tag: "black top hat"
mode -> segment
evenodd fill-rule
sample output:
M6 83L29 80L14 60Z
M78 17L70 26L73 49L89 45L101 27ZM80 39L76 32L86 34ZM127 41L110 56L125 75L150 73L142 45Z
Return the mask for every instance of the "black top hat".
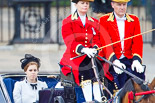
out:
M84 1L93 2L95 0L71 0L72 2L77 3L79 1Z
M113 9L111 5L111 0L105 0L105 2L104 2L101 0L95 0L92 4L92 8L93 12L98 13L108 13L113 12Z
M71 0L72 2L77 3L79 1L77 0Z
M25 66L30 62L36 62L38 65L39 68L41 64L40 63L40 59L35 57L30 54L25 54L25 58L24 58L19 61L23 64L21 64L21 68L24 69Z

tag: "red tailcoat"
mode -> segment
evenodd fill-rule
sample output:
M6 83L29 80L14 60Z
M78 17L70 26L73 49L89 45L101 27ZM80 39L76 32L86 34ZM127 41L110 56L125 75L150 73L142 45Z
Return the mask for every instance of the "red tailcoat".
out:
M75 14L69 16L63 20L62 29L62 35L64 42L66 46L66 50L60 62L61 65L68 65L72 67L74 78L76 83L79 85L79 71L78 71L80 63L85 59L86 55L80 57L72 60L70 60L70 58L75 57L81 54L81 49L85 47L92 48L95 46L95 47L99 47L101 46L100 39L100 34L98 30L99 30L99 24L98 20L95 19L91 17L87 16L86 17L86 23L84 27L81 21L80 17L79 17L77 12L73 13ZM71 72L71 69L66 66L65 66L61 69L64 75L66 75ZM109 51L107 58L110 57L111 53Z
M121 42L118 43L113 45L113 47L116 57L119 59L122 54L125 54L123 55L129 59L138 60L139 60L140 63L142 63L143 44L142 35L135 37L124 41L124 49L122 50L121 46ZM100 24L106 29L110 36L113 43L119 41L120 41L119 31L118 28L116 19L113 12L108 14L107 14L101 17L100 20ZM125 26L124 30L125 28L124 35L125 35L124 38L128 38L132 36L134 36L141 33L140 27L140 23L138 17L126 13L126 15L125 13L127 19L125 21Z

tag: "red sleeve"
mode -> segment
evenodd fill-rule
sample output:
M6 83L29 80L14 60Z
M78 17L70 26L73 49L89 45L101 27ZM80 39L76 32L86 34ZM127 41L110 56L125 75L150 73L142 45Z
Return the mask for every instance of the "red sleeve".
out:
M133 55L133 60L137 60L141 63L142 63L142 59L143 49L143 42L142 35L135 37L133 39L132 51ZM135 17L134 21L135 19L135 28L133 32L134 36L140 34L141 32L139 19L136 17Z
M80 46L80 43L75 41L75 39L73 31L72 23L73 21L72 22L70 17L69 17L65 19L64 19L62 23L62 35L64 42L68 49L69 48L70 48L70 52L74 52L75 54L76 49L78 46L79 44Z
M105 47L100 51L100 55L111 61L115 60L116 59L115 52L114 54L112 45L108 46L107 45L111 44L112 42L111 38L108 33L106 29L106 21L104 19L106 18L100 18L100 30L101 36L100 34L100 39L102 46L106 46L107 47Z

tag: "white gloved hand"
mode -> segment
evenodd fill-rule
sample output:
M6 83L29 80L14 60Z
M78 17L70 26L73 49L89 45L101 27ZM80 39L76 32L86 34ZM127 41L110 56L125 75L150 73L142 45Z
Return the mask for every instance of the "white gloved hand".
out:
M113 63L119 67L125 69L126 69L126 66L118 60L116 59ZM123 71L118 68L114 66L113 67L114 69L117 74L121 74Z
M89 58L94 57L97 52L97 50L93 48L83 48L81 51L82 53L87 54L87 55Z
M90 50L91 50L93 55L91 56L93 57L97 54L97 50L94 48L90 48Z
M140 62L138 60L134 60L131 66L132 70L133 70L133 72L136 67L136 71L139 73L143 73L144 71L144 69Z

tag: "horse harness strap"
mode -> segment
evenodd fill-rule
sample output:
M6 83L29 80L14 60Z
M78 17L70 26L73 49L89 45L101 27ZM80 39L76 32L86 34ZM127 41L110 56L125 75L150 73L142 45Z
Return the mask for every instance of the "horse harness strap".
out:
M134 99L136 95L135 96L136 93L132 91L130 93L129 91L128 98L128 103L138 103L143 99L144 95L138 100L136 102ZM132 101L134 102L131 102Z
M143 99L145 95L142 95L142 97L136 101L134 101L134 103L138 103Z
M133 100L135 102L133 103L138 103L147 95L155 93L155 90L153 90L149 91L141 92L137 93L133 93L133 91L129 92L128 96L129 102L130 103L132 103L129 101ZM134 100L135 95L136 96L140 96L138 95L142 95L142 96L139 100L135 101Z
M132 80L136 82L136 83L140 85L141 89L145 91L143 92L136 93L135 90L130 92L129 93L128 95L129 103L131 103L131 100L133 100L133 103L138 103L139 102L145 97L150 94L155 92L154 89L151 93L149 88L148 85L144 84L143 82L136 79L137 78L132 78ZM140 96L138 95L142 95L142 96L139 100L135 101L134 100L135 95L136 96Z

